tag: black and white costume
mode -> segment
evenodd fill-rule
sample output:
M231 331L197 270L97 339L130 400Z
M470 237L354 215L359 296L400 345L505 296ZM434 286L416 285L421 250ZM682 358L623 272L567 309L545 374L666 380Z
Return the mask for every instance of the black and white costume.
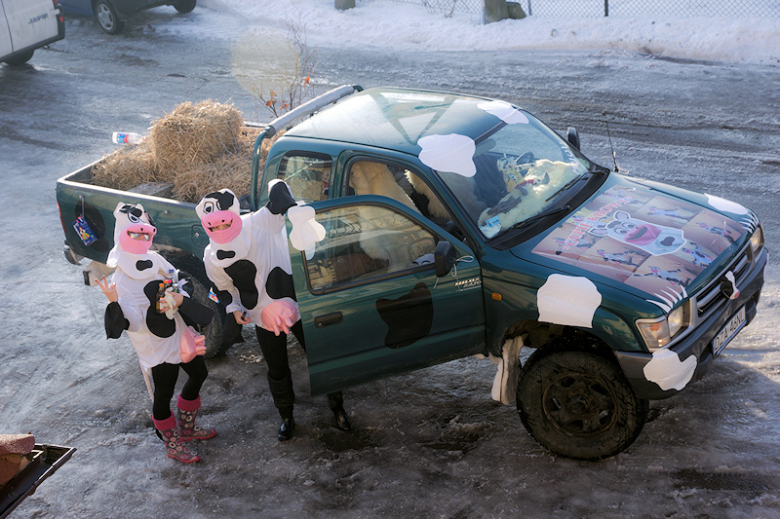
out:
M211 241L204 253L204 262L208 276L225 301L229 320L234 312L243 313L247 319L255 324L259 344L268 367L268 380L274 403L283 419L283 423L278 435L280 440L286 440L291 436L294 423L292 416L294 395L287 354L286 334L274 330L264 321L263 310L280 303L289 310L289 328L305 350L305 345L293 282L285 219L288 209L298 209L287 184L280 180L269 182L269 203L254 213L240 215L240 203L231 190L225 189L207 195L198 203L196 211ZM341 392L328 395L329 406L336 416L340 428L347 430L350 425L343 407ZM304 231L294 229L293 234L307 236L302 241L311 243L312 228L310 224Z
M120 203L114 212L116 223L114 237L115 246L109 253L107 265L116 269L112 278L118 301L109 303L105 313L105 326L107 337L117 339L125 330L134 347L144 373L151 373L154 382L153 417L156 427L165 438L169 456L183 462L197 461L197 455L181 445L177 439L181 428L181 440L211 438L217 433L213 430L205 431L194 425L194 418L200 408L199 391L208 374L203 357L198 355L188 363L181 363L181 345L189 324L208 324L213 316L212 310L190 299L192 284L180 278L178 270L157 252L148 250L156 230L142 206ZM184 300L177 310L169 309L168 314L156 312L159 286L167 277L177 284ZM171 403L180 366L189 375L178 401L180 420L178 427L170 409ZM187 416L192 424L187 427L180 422Z

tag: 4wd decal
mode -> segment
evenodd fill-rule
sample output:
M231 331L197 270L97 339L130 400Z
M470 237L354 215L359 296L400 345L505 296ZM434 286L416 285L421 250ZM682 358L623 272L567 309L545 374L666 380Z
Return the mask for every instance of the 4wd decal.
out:
M754 216L746 209L742 221L736 221L714 211L725 206L726 202L710 197L712 209L699 206L652 191L623 185L610 188L572 215L534 247L533 253L578 267L638 288L650 294L680 293L724 251L728 248L745 232L755 228ZM673 308L676 297L664 301L662 307ZM742 207L732 203L729 208Z

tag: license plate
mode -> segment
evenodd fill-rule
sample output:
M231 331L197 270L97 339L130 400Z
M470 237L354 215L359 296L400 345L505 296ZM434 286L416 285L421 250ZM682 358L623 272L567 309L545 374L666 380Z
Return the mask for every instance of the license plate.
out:
M737 311L737 312L730 320L720 331L712 341L712 349L716 357L746 324L746 310L744 306Z

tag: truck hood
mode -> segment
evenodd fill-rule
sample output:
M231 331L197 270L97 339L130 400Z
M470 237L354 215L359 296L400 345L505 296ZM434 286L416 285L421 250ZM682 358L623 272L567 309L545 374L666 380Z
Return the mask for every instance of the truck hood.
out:
M615 174L611 174L600 190L567 218L535 239L512 248L512 252L518 257L556 269L565 274L597 279L590 273L599 275L598 281L651 301L661 295L673 293L676 299L681 300L711 279L724 263L737 253L755 230L759 222L755 214L741 205L716 196L692 192L666 185Z

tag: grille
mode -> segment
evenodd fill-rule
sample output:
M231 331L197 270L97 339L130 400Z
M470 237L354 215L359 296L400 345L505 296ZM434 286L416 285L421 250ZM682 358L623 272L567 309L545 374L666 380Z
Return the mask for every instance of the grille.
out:
M721 276L714 280L696 296L696 304L699 317L703 319L709 314L727 301L727 297L721 292L721 282L725 276ZM726 271L732 271L738 287L750 270L750 260L748 254L749 243L748 245Z

